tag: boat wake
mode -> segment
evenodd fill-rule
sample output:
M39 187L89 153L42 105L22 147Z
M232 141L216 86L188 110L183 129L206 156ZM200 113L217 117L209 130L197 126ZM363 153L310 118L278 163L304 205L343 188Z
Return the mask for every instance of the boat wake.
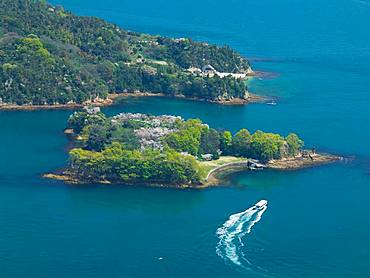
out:
M231 215L227 221L217 230L217 234L219 241L216 250L217 254L227 263L231 263L244 269L259 273L260 274L267 274L268 272L260 267L253 265L246 257L242 250L244 245L243 240L244 236L251 233L253 226L260 221L267 208L267 203L262 207L257 207L258 203L254 206L242 212Z

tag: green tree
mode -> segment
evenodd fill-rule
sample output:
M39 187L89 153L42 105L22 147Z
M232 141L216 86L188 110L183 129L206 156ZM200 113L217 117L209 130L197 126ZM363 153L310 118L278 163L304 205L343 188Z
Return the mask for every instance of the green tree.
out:
M214 129L210 128L206 128L204 129L203 129L201 134L200 143L199 154L212 154L214 158L215 157L218 157L218 152L220 149L220 136L218 132Z
M256 131L253 135L250 142L250 152L253 158L259 159L264 162L274 159L279 159L283 157L285 152L284 147L285 143L284 138L277 134L269 133L265 133L261 131Z
M205 173L194 157L182 155L172 149L167 149L162 152L155 150L134 151L125 150L121 144L115 142L108 146L101 152L97 152L80 149L73 149L70 153L70 167L72 172L79 178L86 180L97 181L108 180L126 183L138 183L142 182L161 183L170 183L177 185L191 184L196 185L200 183L205 177Z
M224 131L220 136L220 148L222 152L223 155L226 155L231 154L232 150L232 135L230 131Z
M177 151L182 152L187 152L195 156L199 154L200 146L200 142L202 130L208 128L202 125L201 121L197 119L191 119L180 124L178 131L169 134L162 140L170 147Z
M304 143L295 133L291 133L286 137L286 141L288 145L288 152L290 156L296 156L300 151L304 145Z
M95 152L81 149L74 149L70 151L70 163L71 169L79 178L83 178L85 180L100 180L104 178L109 169L107 169L107 165L105 162L103 154L99 152Z
M242 129L234 135L232 142L233 153L236 155L241 156L247 157L249 155L250 149L250 145L251 137L250 132L246 129Z
M120 127L115 129L114 129L111 134L111 139L109 139L113 142L119 142L123 145L125 149L131 150L138 149L140 146L140 142L133 129Z
M86 144L88 149L96 151L100 151L103 150L107 143L109 143L109 135L107 127L103 125L97 125L95 124L90 126L88 138Z
M187 152L193 155L197 155L199 151L200 141L199 142L200 133L198 137L197 135L199 134L193 134L192 130L184 129L186 130L181 130L170 134L165 137L164 140L167 145L172 148L180 152Z
M88 114L85 112L76 112L70 116L68 120L68 127L74 130L75 133L78 134L80 133L86 124L86 121L88 117Z
M16 51L25 55L30 56L34 56L39 58L49 63L51 63L55 62L53 58L49 52L44 46L43 42L42 42L38 36L32 34L20 40Z
M68 122L68 128L72 128L76 134L80 134L84 128L90 125L109 125L109 123L107 120L106 116L102 113L93 114L89 114L85 112L75 112L69 117Z

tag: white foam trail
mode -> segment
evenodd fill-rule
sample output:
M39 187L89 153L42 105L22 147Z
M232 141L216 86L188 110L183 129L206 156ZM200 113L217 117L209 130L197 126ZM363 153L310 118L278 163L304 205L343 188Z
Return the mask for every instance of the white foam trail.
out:
M217 254L227 262L231 262L245 269L252 270L252 265L245 257L242 251L242 248L244 245L242 240L244 236L251 233L253 226L261 220L263 213L267 210L267 205L259 210L254 206L242 212L235 214L231 215L227 221L217 231L217 233L219 240L216 250ZM258 267L257 267L259 270L264 270ZM243 264L245 261L247 265Z

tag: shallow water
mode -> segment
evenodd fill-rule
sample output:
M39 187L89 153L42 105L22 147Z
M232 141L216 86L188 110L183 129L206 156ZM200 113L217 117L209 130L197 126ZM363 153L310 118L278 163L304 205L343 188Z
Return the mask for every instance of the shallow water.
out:
M370 275L369 257L370 205L368 198L370 191L370 115L369 111L370 75L370 16L370 7L366 1L340 0L336 1L260 0L205 1L186 0L179 2L164 0L155 1L81 0L54 0L80 14L100 16L132 30L179 37L191 37L220 44L228 44L252 59L254 69L278 73L276 78L251 81L251 88L254 92L277 97L278 105L223 106L198 102L157 98L128 100L116 106L104 109L109 115L124 111L175 114L188 118L197 116L214 127L235 130L244 127L284 133L295 131L303 137L308 145L320 150L345 155L347 161L321 167L289 172L270 171L240 173L230 177L230 186L203 190L184 190L98 186L66 186L60 183L41 179L40 174L66 165L66 139L62 133L69 111L0 112L0 261L1 277L179 277L366 277ZM249 262L265 271L251 271L226 262L215 253L218 240L216 232L231 215L246 210L262 198L270 202L262 218L244 238L242 251Z

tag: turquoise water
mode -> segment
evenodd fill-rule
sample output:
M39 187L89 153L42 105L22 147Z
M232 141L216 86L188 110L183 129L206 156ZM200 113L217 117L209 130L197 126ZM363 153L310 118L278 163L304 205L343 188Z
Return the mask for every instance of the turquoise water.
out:
M178 2L166 0L153 1L83 0L54 0L79 14L100 16L133 30L178 37L187 36L220 44L228 44L252 59L254 69L274 72L278 77L251 82L253 92L277 97L278 106L258 104L234 107L187 101L156 98L148 99L132 99L104 110L110 114L126 111L179 114L187 118L198 117L216 127L236 130L242 127L285 133L293 130L300 134L308 145L320 150L345 155L346 161L322 167L289 172L270 171L240 173L230 177L229 187L212 188L203 191L99 186L67 186L60 183L41 179L40 174L65 166L67 141L62 133L69 111L0 112L0 261L1 277L218 277L370 277L370 243L368 239L370 228L370 147L370 31L370 2L343 0L332 1L264 0L199 1L189 0ZM237 220L244 225L241 233L237 233L235 225L226 229L236 236L234 241L241 264L237 264L228 257L221 258L215 251L220 241L216 232L233 214L244 212ZM260 219L245 211L262 198L270 203ZM251 232L241 236L254 221Z

